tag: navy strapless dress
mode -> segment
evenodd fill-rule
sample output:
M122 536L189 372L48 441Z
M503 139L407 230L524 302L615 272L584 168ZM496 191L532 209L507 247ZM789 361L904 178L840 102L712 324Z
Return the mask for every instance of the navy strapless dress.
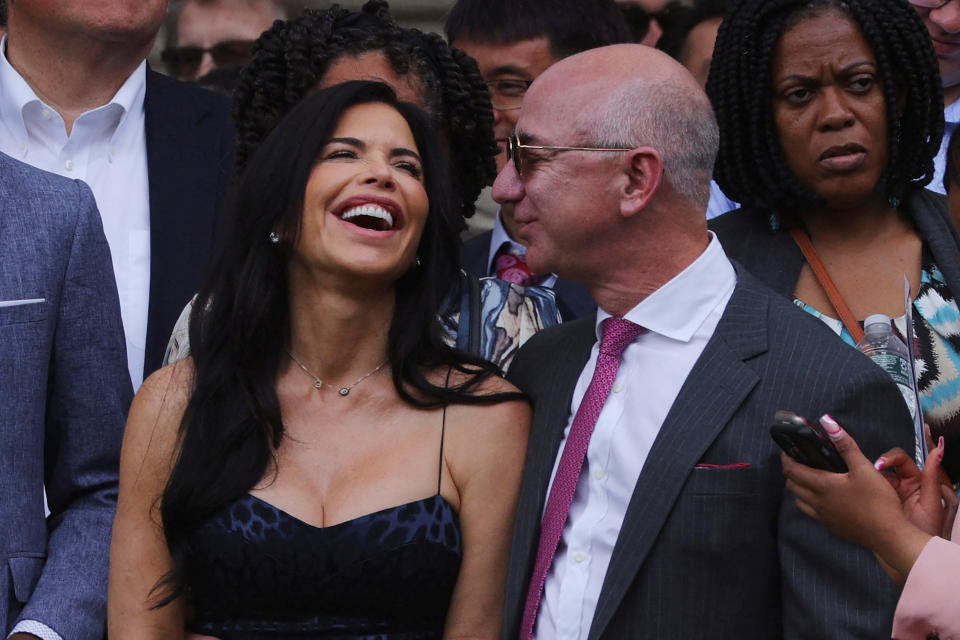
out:
M187 600L196 612L187 630L229 640L323 639L354 640L439 640L461 562L461 535L457 513L440 494L373 513L329 527L316 528L247 493L209 520L192 535L186 565Z

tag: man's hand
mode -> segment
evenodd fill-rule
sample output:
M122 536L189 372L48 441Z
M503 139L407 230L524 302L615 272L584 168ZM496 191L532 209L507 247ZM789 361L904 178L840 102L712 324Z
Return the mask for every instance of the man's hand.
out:
M41 640L37 636L27 633L19 632L10 636L9 636L8 640Z

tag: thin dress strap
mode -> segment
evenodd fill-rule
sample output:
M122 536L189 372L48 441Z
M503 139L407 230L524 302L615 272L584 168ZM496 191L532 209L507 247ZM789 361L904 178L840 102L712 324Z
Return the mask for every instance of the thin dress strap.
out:
M442 421L440 447L440 451L438 465L438 484L437 495L440 495L441 491L443 462L443 457L445 433L445 424L446 420L447 404L444 403L442 413ZM445 388L448 388L452 366L448 371L445 382Z

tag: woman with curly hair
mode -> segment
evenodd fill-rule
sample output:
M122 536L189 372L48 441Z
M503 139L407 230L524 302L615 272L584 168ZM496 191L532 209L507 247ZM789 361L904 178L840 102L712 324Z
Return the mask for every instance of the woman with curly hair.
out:
M936 437L944 434L948 447L944 467L955 480L960 479L960 386L956 385L960 355L960 242L949 220L945 198L923 188L931 180L944 126L941 84L933 46L917 13L903 0L741 0L733 6L720 27L707 88L718 116L721 142L715 177L726 194L744 206L710 223L729 255L854 346L863 334L862 321L873 313L892 317L903 336L910 321L919 345L916 364L921 408ZM903 275L910 281L912 303L909 317L905 317Z
M443 339L437 313L456 273L458 210L450 193L445 154L432 124L418 107L399 101L385 83L354 81L317 91L288 112L250 158L235 201L235 232L198 298L191 326L192 357L159 370L144 383L131 408L121 456L120 491L111 552L109 630L111 638L172 640L188 632L224 640L339 639L434 640L444 637L499 638L508 548L530 417L529 405L489 362L452 349Z
M473 59L445 43L440 35L402 27L391 19L386 0L369 0L358 13L337 6L324 10L306 10L298 20L278 21L258 39L253 60L244 69L235 93L233 115L238 133L236 164L238 175L279 120L306 96L319 89L350 80L376 80L391 85L401 98L424 107L443 139L451 164L449 175L458 210L464 218L472 216L478 193L495 178L495 147L489 93ZM541 329L558 323L560 318L553 292L540 286L523 288L492 278L477 279L463 274L450 294L442 313L449 340L462 350L480 355L506 369L520 345ZM188 305L173 331L164 362L168 363L188 355Z

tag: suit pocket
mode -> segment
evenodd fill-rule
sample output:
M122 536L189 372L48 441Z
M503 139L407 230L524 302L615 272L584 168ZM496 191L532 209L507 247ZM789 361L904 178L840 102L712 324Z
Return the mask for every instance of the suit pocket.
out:
M756 468L751 466L723 465L709 466L698 466L694 468L683 488L682 493L689 496L756 496L759 492L758 484L759 478Z
M13 595L17 602L24 604L28 602L38 581L44 566L46 558L42 556L18 556L8 558L8 564L10 571Z
M5 325L18 324L38 321L43 319L46 315L48 304L46 300L41 302L14 306L0 307L0 326Z

